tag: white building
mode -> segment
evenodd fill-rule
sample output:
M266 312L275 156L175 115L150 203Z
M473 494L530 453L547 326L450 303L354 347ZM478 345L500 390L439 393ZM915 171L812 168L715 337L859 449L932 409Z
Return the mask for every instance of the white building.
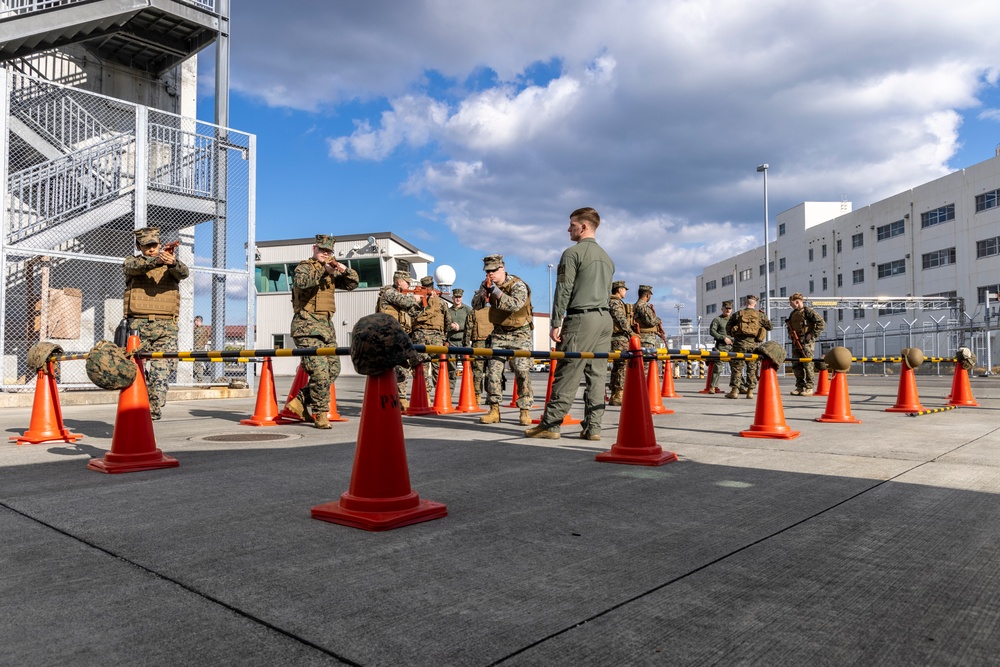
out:
M805 202L777 215L777 234L769 246L770 308L777 340L784 341L783 321L789 310L788 296L798 291L827 319L823 350L840 343L851 347L857 357L895 354L901 347L916 346L939 356L950 355L959 344L971 346L985 363L986 298L990 298L990 319L996 322L995 295L1000 289L1000 149L998 156L857 210L848 202ZM720 313L723 300L734 299L738 309L749 293L765 297L765 254L762 246L706 267L697 280L698 313L708 322Z

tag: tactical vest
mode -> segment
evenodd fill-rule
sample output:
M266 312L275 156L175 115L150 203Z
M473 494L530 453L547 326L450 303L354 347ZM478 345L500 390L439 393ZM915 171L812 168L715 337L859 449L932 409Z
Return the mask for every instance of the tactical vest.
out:
M413 330L428 330L438 332L444 332L444 315L442 307L442 302L437 295L432 294L428 298L427 305L415 319L413 325Z
M163 317L171 316L175 317L179 314L180 294L176 279L168 274L169 266L164 265L156 267L147 273L129 277L123 299L125 317L140 317L152 315Z
M638 302L632 306L631 315L633 320L638 324L639 332L642 334L654 334L658 332L659 328L657 325L650 325L636 319L636 315L638 312Z
M511 312L499 309L499 299L491 293L490 298L489 320L493 324L494 328L506 332L514 331L532 322L531 290L527 283L524 283L528 294L525 304L517 311ZM505 294L510 295L516 282L525 282L514 275L508 274L506 281L497 287Z
M613 335L618 336L630 334L632 333L632 329L622 329L615 318L612 318L613 324ZM633 321L634 313L634 308L632 304L622 302L625 313L626 319L629 323ZM621 298L617 296L613 296L610 298L621 300Z
M494 327L490 319L490 312L493 308L482 308L474 311L470 317L472 321L470 339L472 341L485 341L493 331Z
M295 313L304 312L330 315L336 312L335 297L335 286L332 277L324 271L322 278L317 286L306 288L293 287L292 292L293 309ZM301 261L298 266L308 263L312 263L322 269L322 263L312 259Z
M378 296L375 312L387 314L396 319L407 334L411 333L413 324L413 320L409 313L396 307L395 305L387 302L384 298L385 293L389 290L396 289L392 286L386 286L381 289Z
M760 314L755 309L745 308L739 311L736 315L735 325L730 332L738 336L755 338L759 337L764 328L761 323Z
M805 308L801 310L793 310L786 321L786 326L800 336L807 334L810 327L805 318Z

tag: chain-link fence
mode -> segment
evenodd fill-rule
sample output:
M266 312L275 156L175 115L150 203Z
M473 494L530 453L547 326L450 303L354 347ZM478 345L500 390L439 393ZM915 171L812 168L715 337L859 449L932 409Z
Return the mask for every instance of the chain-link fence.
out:
M201 349L240 349L253 347L253 271L255 138L247 134L0 69L0 172L7 184L5 205L0 208L0 259L3 269L0 344L3 370L0 387L6 391L30 389L34 382L25 365L27 349L39 340L59 344L68 353L85 353L98 340L111 338L122 317L125 282L121 261L135 253L133 229L146 226L159 227L162 242L179 241L178 258L190 268L190 277L181 283L178 348L193 349L197 338ZM247 369L239 364L206 364L180 363L175 380L180 384L247 377ZM66 363L60 376L63 386L91 387L81 363ZM195 331L194 316L201 315L204 328Z

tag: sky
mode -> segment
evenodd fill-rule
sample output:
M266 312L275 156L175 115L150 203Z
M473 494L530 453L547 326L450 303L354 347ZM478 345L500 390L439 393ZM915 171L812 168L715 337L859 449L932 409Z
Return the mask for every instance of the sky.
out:
M436 258L429 272L446 263L457 271L456 287L475 289L483 277L482 256L503 253L508 271L528 281L537 311L547 311L558 258L569 245L568 213L588 205L598 210L603 220L596 237L616 263L616 279L626 279L632 301L639 283L653 286L653 301L665 321L695 316L696 278L706 266L764 243L764 186L757 165L767 163L770 236L773 240L775 215L804 201L851 201L855 209L992 157L1000 141L1000 46L994 1L798 0L579 0L575 2L454 0L299 0L295 3L243 0L232 3L230 127L257 135L257 239L266 240L391 231ZM199 54L199 119L213 121L214 49Z

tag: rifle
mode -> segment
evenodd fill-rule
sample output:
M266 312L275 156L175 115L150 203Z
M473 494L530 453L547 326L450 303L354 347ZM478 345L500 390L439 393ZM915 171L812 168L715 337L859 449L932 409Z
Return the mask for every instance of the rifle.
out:
M429 298L432 296L442 297L443 292L432 288L421 286L416 286L416 287L400 290L404 293L408 293L416 295L420 298L422 307L427 309ZM443 300L448 301L448 298Z
M179 240L169 242L163 245L161 249L162 252L166 252L171 254L175 254L176 250L180 244Z
M789 328L793 341L793 349L797 348L799 353L798 358L805 358L805 350L798 336L797 332ZM808 355L811 359L812 354Z
M667 340L662 324L662 321L656 325L657 327L656 335L662 339L666 346ZM656 316L655 307L650 302L650 309L652 313Z

